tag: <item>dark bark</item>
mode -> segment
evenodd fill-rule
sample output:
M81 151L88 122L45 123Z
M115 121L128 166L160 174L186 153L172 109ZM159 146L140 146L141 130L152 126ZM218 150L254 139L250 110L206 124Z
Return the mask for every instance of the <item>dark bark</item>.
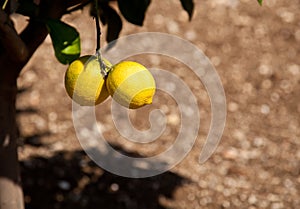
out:
M16 113L15 104L17 89L16 80L22 65L25 61L23 58L18 62L19 57L26 55L25 50L25 46L17 34L7 14L0 10L0 38L1 42L0 71L0 209L24 209L22 190L20 184L19 167L17 153L17 134ZM21 53L18 52L18 43L20 47ZM10 45L9 43L14 43Z
M34 21L30 21L28 25L21 34L17 34L11 21L8 14L0 9L0 209L24 209L24 204L19 171L19 167L17 151L17 134L16 111L15 105L17 90L17 79L20 72L41 43L43 42L47 35L47 29L43 23ZM67 8L78 4L82 2L82 0L70 0L66 1L58 0L41 0L40 5L41 17L59 18L65 13Z
M23 196L21 187L20 183L19 168L17 153L17 136L16 113L15 104L17 89L16 83L16 79L11 76L3 75L3 73L0 73L1 78L0 82L0 209L20 209L24 208L23 203ZM4 77L7 80L3 80Z

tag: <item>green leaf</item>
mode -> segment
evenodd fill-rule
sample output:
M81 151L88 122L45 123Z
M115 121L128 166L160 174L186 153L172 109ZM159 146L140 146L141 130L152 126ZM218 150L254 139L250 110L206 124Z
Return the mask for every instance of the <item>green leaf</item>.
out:
M136 25L142 26L145 16L146 11L151 2L151 0L118 0L118 5L121 12L124 17L127 21Z
M107 32L106 40L108 43L117 39L122 29L122 21L120 17L116 11L107 4L109 3L103 3L99 5L99 10L101 22L105 25L106 24L108 25Z
M188 13L189 17L189 20L191 20L193 14L194 6L193 0L180 0L182 6L184 10Z
M37 5L32 1L34 0L19 0L18 2L18 6L16 12L25 16L34 17L36 17L37 16L39 12L39 8L38 5Z
M257 0L260 5L262 5L263 1L264 0Z
M50 36L52 40L53 48L54 46L55 55L59 62L63 64L69 64L80 56L81 49L80 44L80 38L79 34L76 29L69 25L59 20L53 19L47 19L46 24L49 31Z

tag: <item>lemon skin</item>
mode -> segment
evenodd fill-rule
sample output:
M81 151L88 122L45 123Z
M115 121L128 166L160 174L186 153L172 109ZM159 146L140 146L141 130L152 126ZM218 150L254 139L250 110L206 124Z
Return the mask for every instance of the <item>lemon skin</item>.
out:
M97 58L91 55L87 55L79 58L71 63L68 68L65 74L65 87L68 94L74 101L80 105L85 106L93 106L99 104L105 100L109 95L108 91L105 84L105 77L101 74L100 65ZM103 59L105 65L109 68L113 65L107 60Z
M107 77L106 85L109 93L115 101L124 106L131 109L135 109L151 103L156 90L156 86L155 81L152 75L148 69L142 65L136 62L130 61L123 61L113 66Z

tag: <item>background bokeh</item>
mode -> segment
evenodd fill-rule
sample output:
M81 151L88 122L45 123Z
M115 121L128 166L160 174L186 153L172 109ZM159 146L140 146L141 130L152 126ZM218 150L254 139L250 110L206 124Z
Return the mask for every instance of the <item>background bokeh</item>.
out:
M300 49L300 31L299 2L295 0L288 1L266 0L261 8L255 0L225 0L195 1L195 11L192 21L188 22L188 16L182 9L179 1L175 0L165 1L153 0L147 12L144 27L139 27L124 22L121 36L138 32L153 31L169 33L188 40L200 48L210 59L220 76L226 93L228 113L226 127L220 144L214 155L204 164L198 164L198 157L208 132L211 117L210 102L204 87L187 67L175 60L157 55L141 55L129 58L150 67L160 68L175 73L190 87L197 98L201 116L201 126L197 141L189 155L178 165L170 171L155 177L143 179L130 179L113 175L98 167L85 155L76 137L72 121L72 108L71 101L64 89L64 74L67 66L62 65L55 59L51 41L48 37L25 68L18 81L19 91L17 103L20 132L20 146L19 151L22 168L22 177L25 196L26 207L30 209L43 208L97 208L116 209L127 208L132 209L249 208L292 209L300 206L300 131L299 127L300 67L299 53ZM172 144L178 133L180 122L180 115L174 100L163 92L158 92L152 105L136 111L130 111L130 116L136 127L142 130L149 128L148 114L152 109L160 108L166 113L167 128L161 137L153 143L141 145L126 141L115 129L110 112L111 98L96 108L99 126L110 143L117 149L132 156L150 156L165 150ZM65 16L64 20L77 28L81 35L82 43L82 54L93 54L95 50L95 33L94 21L88 14L88 8ZM20 16L14 16L16 26L20 31L27 21ZM104 36L106 27L102 27ZM106 44L102 37L102 46Z

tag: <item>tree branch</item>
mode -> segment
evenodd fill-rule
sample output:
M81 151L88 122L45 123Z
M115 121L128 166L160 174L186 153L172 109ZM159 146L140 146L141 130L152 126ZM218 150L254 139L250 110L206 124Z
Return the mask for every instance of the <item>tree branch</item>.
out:
M26 28L18 35L13 25L11 20L9 19L9 15L2 10L0 12L0 42L2 47L4 51L0 52L0 60L4 60L12 62L16 66L15 69L18 74L31 57L36 50L44 40L48 34L47 28L43 22L36 20L39 19L51 18L54 19L60 19L63 15L67 13L67 8L75 6L82 3L86 3L86 0L70 0L66 1L58 0L40 0L39 4L40 10L40 15L35 18L31 18Z
M36 21L33 19L31 19L28 25L25 30L20 34L21 38L25 43L27 47L29 58L28 56L29 59L38 47L44 40L48 34L47 28L46 27L44 23ZM78 4L84 0L71 0L67 1L55 0L43 0L45 1L41 1L40 8L41 13L40 18L45 18L60 19L66 12L68 7L70 7Z
M20 38L15 29L11 20L10 20L8 15L2 10L0 10L0 40L3 47L5 51L7 56L11 57L12 61L23 62L25 61L24 58L28 57L27 48L25 44L21 38Z
M75 11L83 9L83 8L92 2L92 0L86 0L81 3L67 10L66 13L67 14L71 13Z

